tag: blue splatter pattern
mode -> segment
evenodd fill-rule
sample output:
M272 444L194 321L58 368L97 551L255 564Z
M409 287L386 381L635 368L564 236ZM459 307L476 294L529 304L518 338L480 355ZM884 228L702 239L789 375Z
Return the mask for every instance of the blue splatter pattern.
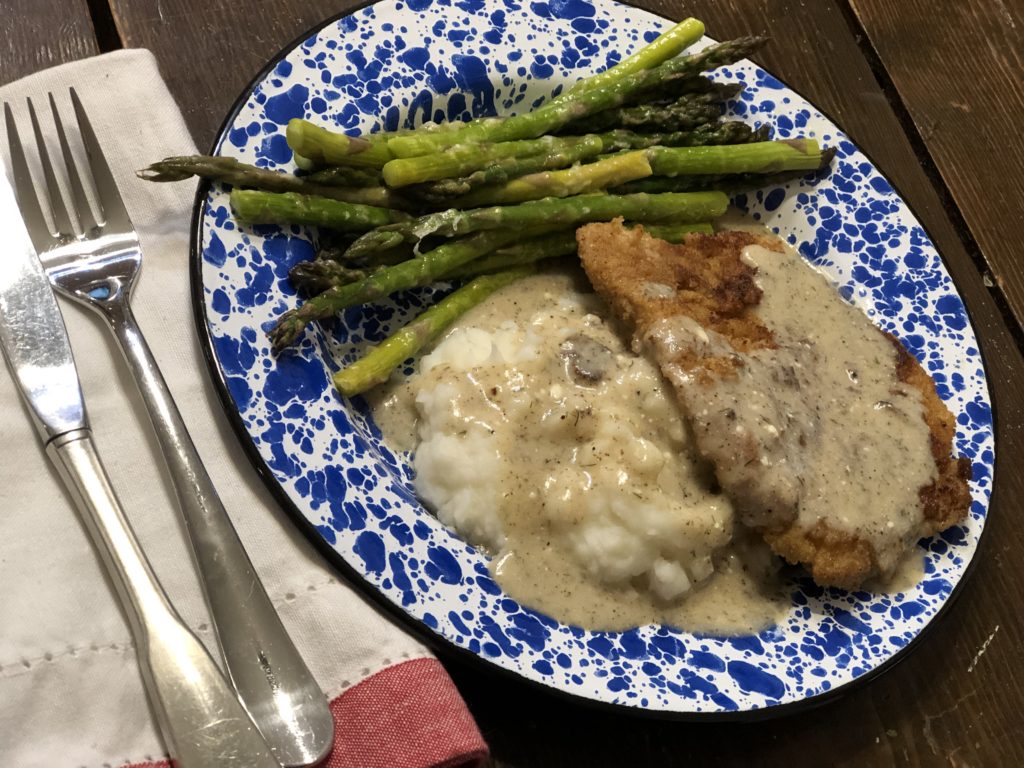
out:
M379 305L348 310L334 323L309 329L297 347L275 359L264 333L297 299L286 278L290 266L312 255L314 235L301 227L239 227L230 219L226 191L215 184L203 206L201 269L206 318L218 365L256 450L285 492L331 546L391 602L450 642L527 678L592 700L654 710L694 713L760 709L814 697L848 683L890 659L932 620L959 581L974 554L988 506L994 458L991 406L977 343L960 298L928 237L903 202L863 154L815 108L763 70L746 61L715 75L747 85L732 111L754 124L771 122L780 138L805 134L839 148L833 173L825 180L802 180L736 197L734 204L778 233L821 269L881 327L896 334L929 371L957 419L956 450L973 460L973 503L967 523L920 544L926 553L926 576L908 592L886 595L818 588L807 579L793 585L791 611L780 625L751 637L704 637L658 625L621 632L594 632L560 624L507 598L488 573L486 560L425 512L413 493L408 458L388 450L360 400L344 402L331 387L329 373L431 301L432 290L411 291ZM258 83L220 139L219 151L268 168L292 169L283 126L298 115L353 133L530 109L572 81L613 64L656 36L669 22L608 0L386 0L334 22L297 46Z

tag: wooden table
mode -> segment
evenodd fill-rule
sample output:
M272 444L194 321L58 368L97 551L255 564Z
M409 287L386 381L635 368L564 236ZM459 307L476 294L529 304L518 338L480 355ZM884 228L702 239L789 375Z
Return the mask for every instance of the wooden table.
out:
M881 678L839 700L803 714L752 725L684 725L614 716L577 707L452 662L449 668L491 744L494 766L777 765L1024 766L1024 663L1021 659L1024 614L1016 603L1024 594L1024 529L1018 508L1024 493L1024 364L1021 353L1024 336L1024 210L1018 194L1024 175L1024 149L1015 125L1024 114L1024 5L1013 0L963 0L939 5L925 0L642 0L639 5L672 18L697 15L717 38L766 31L776 39L758 60L833 117L903 193L931 234L966 301L982 344L997 408L998 469L987 534L974 575L955 604L916 651ZM252 74L280 48L320 20L354 5L351 0L250 0L244 4L198 0L5 0L0 22L0 84L46 66L122 47L147 47L154 52L200 147L209 147L223 115Z

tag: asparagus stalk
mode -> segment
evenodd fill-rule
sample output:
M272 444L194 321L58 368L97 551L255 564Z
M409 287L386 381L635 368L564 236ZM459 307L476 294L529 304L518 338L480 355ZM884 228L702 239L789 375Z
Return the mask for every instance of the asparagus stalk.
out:
M676 100L684 94L701 93L717 93L720 100L724 101L733 98L742 88L739 84L719 82L705 76L697 75L670 79L661 84L636 93L625 99L622 106L629 106L641 103L668 103Z
M391 188L461 176L489 166L493 161L501 159L534 156L544 156L557 167L559 162L570 164L575 161L572 157L582 151L586 157L599 154L604 147L597 136L574 137L563 139L547 136L538 139L487 144L470 144L454 146L440 153L412 158L390 160L383 168L383 177Z
M500 230L479 232L464 239L446 243L416 258L379 270L357 282L332 288L307 301L297 308L283 314L268 335L275 351L280 351L295 341L308 323L331 316L346 308L376 300L394 292L428 284L439 279L452 270L478 257L523 238L543 233L544 229L525 231Z
M501 249L473 261L445 275L444 279L456 279L468 277L574 254L578 251L574 228L539 237ZM630 227L642 227L649 235L674 243L682 242L686 235L694 233L713 234L714 229L711 223L649 223L627 222Z
M474 260L444 275L444 279L459 279L530 264L546 259L564 256L576 253L577 246L574 229L567 229L538 237L499 249L493 253Z
M629 57L609 69L578 82L569 89L570 94L609 86L622 81L623 78L638 71L650 69L676 56L703 36L705 28L703 23L693 18L688 18L680 22Z
M457 280L531 264L543 260L575 254L577 249L574 227L537 237L499 249L488 255L483 256L442 275L444 280ZM308 295L315 295L333 287L346 285L368 276L381 267L368 267L350 268L323 259L318 256L317 260L301 262L293 268L289 276L292 283L299 291ZM642 227L651 235L670 242L681 242L687 234L694 233L712 234L714 230L710 223L649 223L627 222L630 227Z
M786 140L724 146L675 147L652 147L646 151L654 176L673 176L693 174L772 173L795 170L813 170L821 168L823 157L818 141L811 139Z
M461 130L468 125L484 125L502 123L507 118L490 116L486 117L475 118L469 121L441 122L428 121L415 128L401 129L396 131L375 133L367 138L386 142L393 138L426 133L438 133Z
M492 165L461 178L444 179L415 187L415 196L436 204L445 204L453 198L484 186L504 183L511 179L542 171L567 167L575 162L591 158L592 144L580 143L557 155L533 155L522 158L512 157L497 161ZM691 146L748 143L770 139L770 128L766 126L755 129L740 121L729 121L703 125L692 131L646 134L620 129L598 134L604 153L658 146Z
M137 176L142 179L157 182L171 182L184 180L196 176L239 186L258 188L276 192L295 191L317 186L296 176L250 165L231 157L220 156L190 155L168 157L136 172Z
M815 170L825 166L832 156L829 150L821 151L817 141L811 138L721 146L673 147L656 146L645 150L631 151L565 170L534 174L493 187L484 187L452 202L452 207L463 208L520 202L548 197L563 197L617 187L630 181L655 176L742 174L773 174L786 171ZM644 162L652 169L650 173L644 173Z
M346 244L334 244L320 247L317 251L316 256L316 261L333 261L343 265L348 265L348 261L344 256L346 250L351 243Z
M327 198L290 192L278 193L253 190L233 189L230 198L232 209L241 221L252 224L287 223L314 225L337 230L366 230L408 219L408 214L393 209L349 203Z
M526 265L545 259L576 253L576 243L574 230L569 229L534 238L499 249L491 254L483 256L442 275L440 279L457 280ZM348 267L319 257L315 260L299 262L289 273L290 280L299 292L312 297L333 287L346 285L366 278L381 266ZM691 226L700 227L705 225L668 225L684 229ZM407 254L406 258L413 258L412 254Z
M351 267L329 259L317 259L315 260L298 262L289 272L289 280L296 291L305 296L315 296L333 287L344 285L362 280L381 267Z
M776 173L747 173L692 175L669 177L656 176L627 183L609 190L610 193L623 195L644 192L651 194L658 194L672 192L691 192L700 190L715 189L725 192L738 191L781 184L808 175L807 169L800 168ZM822 150L820 164L816 170L827 168L835 154L835 148L830 147Z
M380 186L359 187L329 186L292 175L250 165L229 157L193 155L168 157L136 172L139 178L156 182L180 181L195 176L240 187L254 188L274 192L297 192L309 195L316 195L346 202L383 207L406 207L407 203L390 191Z
M440 335L456 319L498 289L530 273L531 267L519 267L478 277L432 306L410 323L373 348L362 358L336 373L333 378L334 383L343 396L352 397L386 381L394 369Z
M702 125L716 121L721 115L721 107L718 94L712 93L685 94L668 105L645 104L629 107L620 107L603 111L586 118L570 122L560 128L559 133L599 132L618 128L664 132L677 131L690 131Z
M612 84L619 81L625 76L640 70L652 68L677 55L690 45L701 38L704 32L704 24L698 20L689 18L680 22L629 57L606 71L580 81L571 87L570 91L579 91ZM420 127L417 131L407 130L375 134L365 137L369 140L386 140L415 133L419 134L458 130L470 126L477 128L484 126L495 127L504 118L479 118L464 124L451 123L437 124L431 123Z
M542 172L525 176L494 187L484 187L451 202L452 208L469 208L491 205L517 203L549 197L564 197L598 191L633 180L649 176L653 173L645 149L611 156L592 163L557 171Z
M663 133L640 133L623 129L618 129L598 134L607 152L647 148L655 146L694 146L736 144L765 141L770 137L770 129L767 125L754 129L739 120L705 124L691 131L683 131Z
M374 252L369 258L361 259L355 263L346 257L347 245L340 245L323 247L318 250L316 257L316 261L333 261L344 266L356 268L363 268L375 266L393 265L412 258L416 255L413 249L410 245L404 243L394 247Z
M301 155L293 150L293 161L298 169L305 171L313 171L317 169L317 164Z
M640 70L651 68L677 55L694 42L700 39L704 32L704 24L698 20L689 18L680 22L634 54L608 70L574 84L570 90L577 91L613 84L621 80L624 76ZM373 134L361 137L372 142L387 141L391 139L416 133L421 136L430 133L459 130L467 126L492 128L502 122L504 118L479 118L463 124L453 123L434 124L429 123L414 130L403 130Z
M491 184L503 183L513 178L542 171L565 168L577 162L597 156L607 149L602 139L595 136L573 137L579 140L569 142L557 151L520 157L510 157L497 161L466 176L442 179L417 187L416 193L431 201L442 201L455 196L467 194L474 189Z
M533 111L497 122L484 124L468 124L458 129L441 132L418 132L389 139L386 146L397 157L411 157L433 153L446 147L464 143L508 141L534 138L554 131L572 120L577 120L607 109L619 106L634 94L652 88L672 79L687 77L704 70L736 61L749 55L767 40L761 37L747 37L714 45L694 54L670 59L651 69L640 70L595 87L586 87L563 94Z
M427 215L408 221L385 226L366 233L354 241L345 254L347 259L358 259L376 251L392 247L402 242L416 242L430 235L450 237L483 230L550 225L574 226L588 222L609 220L618 216L635 221L703 221L723 215L729 202L724 194L712 192L686 194L617 196L604 194L593 194L530 201L511 206L499 206L466 210L452 209Z
M381 186L355 187L325 187L320 188L315 192L307 190L303 193L313 195L319 195L344 202L392 209L407 210L412 208L411 202L394 191Z
M706 174L669 177L654 176L634 181L609 189L609 193L619 195L639 193L658 194L675 192L680 193L704 190L730 188L733 182L746 179L751 180L752 185L756 185L755 179L765 179L766 177L755 174Z
M371 134L366 137L351 137L337 132L331 131L300 118L293 118L288 124L286 131L287 142L294 154L300 156L314 165L349 165L373 168L381 168L391 157L385 138L376 138L378 134Z
M720 83L703 76L689 76L668 80L663 84L646 91L639 92L622 102L627 105L632 105L637 101L647 104L657 104L664 107L688 94L708 94L708 101L723 101L733 98L743 87L738 83ZM451 123L437 124L429 123L418 128L419 134L441 130L459 130L465 127L467 123ZM413 129L383 134L375 134L368 138L383 137L392 138L400 135L407 136L413 134ZM467 125L477 125L487 123L498 124L505 118L478 118ZM575 84L574 88L590 80L585 80ZM563 128L562 133L568 133Z
M381 173L378 169L347 166L334 166L321 169L304 177L304 180L310 183L327 186L357 187L378 186L384 182Z

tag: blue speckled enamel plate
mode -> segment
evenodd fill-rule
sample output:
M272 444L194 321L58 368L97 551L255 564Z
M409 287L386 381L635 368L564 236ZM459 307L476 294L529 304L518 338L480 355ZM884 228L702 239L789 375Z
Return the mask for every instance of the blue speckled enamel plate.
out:
M994 458L992 412L978 345L961 299L926 232L872 163L817 109L753 63L743 63L716 74L747 85L734 113L754 123L770 119L780 137L809 135L839 148L833 174L822 182L800 181L734 199L737 205L775 230L841 286L842 293L898 338L923 362L958 420L956 449L974 462L973 503L968 522L920 545L927 551L925 577L911 591L893 596L819 589L806 580L793 585L791 612L782 624L752 637L715 638L652 625L623 632L592 632L558 623L507 598L488 574L486 558L438 523L415 499L407 457L388 450L360 402L342 401L330 384L329 374L364 340L377 340L429 300L429 291L414 292L376 307L350 310L330 328L311 328L295 350L275 359L263 331L298 300L286 279L290 266L312 255L311 233L301 228L239 228L230 218L226 191L218 185L201 189L196 210L193 275L200 332L208 337L211 367L252 460L284 505L337 565L410 625L492 665L554 690L598 703L682 716L777 712L799 702L817 701L891 663L941 612L966 574L982 532L991 489ZM562 85L609 66L670 26L665 19L607 0L404 0L386 0L326 23L277 57L243 94L220 134L215 150L270 168L292 169L283 129L291 117L302 116L353 132L529 109Z

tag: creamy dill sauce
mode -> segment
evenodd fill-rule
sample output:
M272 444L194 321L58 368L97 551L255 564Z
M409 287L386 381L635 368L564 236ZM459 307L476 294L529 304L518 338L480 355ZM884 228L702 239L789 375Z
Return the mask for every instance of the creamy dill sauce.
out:
M399 451L410 452L415 451L417 415L415 408L415 377L397 379L393 379L381 386L376 387L363 395L369 405L376 425L390 447Z
M752 542L746 549L732 544L715 555L715 571L703 584L675 601L660 600L649 590L629 584L611 587L588 577L584 570L553 546L541 541L525 541L521 547L503 550L491 565L498 582L516 599L561 621L590 629L612 631L655 623L667 624L695 633L729 635L756 633L780 622L791 604L783 593L772 554L762 542Z
M707 471L694 460L674 396L653 362L631 353L602 301L592 294L580 272L575 269L541 273L508 286L462 318L420 363L420 371L406 381L395 381L372 395L373 418L391 445L402 450L416 445L417 490L443 521L492 554L491 569L508 595L559 620L593 629L613 630L651 623L666 623L696 632L731 634L758 631L779 621L790 604L776 584L774 560L763 543L734 542L733 510L727 499L711 491Z
M925 578L925 553L916 546L912 546L900 559L897 563L891 574L870 579L863 585L862 590L873 593L894 595L900 593L908 593Z
M667 372L683 393L691 392L702 409L692 414L694 430L720 455L749 453L750 461L720 468L720 477L738 505L741 520L755 526L787 521L776 516L795 509L799 526L809 529L821 522L871 543L883 574L892 573L919 530L919 490L934 480L936 471L919 391L897 380L894 348L859 309L842 299L826 279L790 249L780 252L755 245L744 249L743 260L757 269L756 280L764 292L756 314L773 334L777 347L737 355L725 339L682 316L659 321L646 336L668 358L676 351L697 349L704 356L731 356L740 361L735 378L720 377L708 388L678 365ZM745 509L742 489L754 487L762 504ZM775 500L766 509L764 498Z

